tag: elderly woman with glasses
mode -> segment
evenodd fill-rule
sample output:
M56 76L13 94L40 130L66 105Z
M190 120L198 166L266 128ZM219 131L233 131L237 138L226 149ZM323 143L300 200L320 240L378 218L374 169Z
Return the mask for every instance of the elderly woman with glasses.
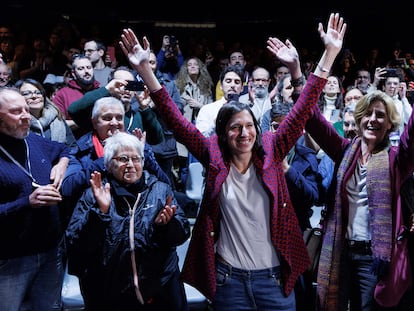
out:
M96 171L91 174L91 187L86 190L78 202L72 215L66 234L68 246L69 273L77 275L80 280L81 289L87 310L188 310L183 282L179 280L179 268L176 247L186 241L190 234L190 226L182 209L178 206L171 188L168 184L160 181L143 170L144 160L144 146L135 135L124 132L119 132L106 139L104 149L104 162L107 172L105 179Z
M29 106L31 117L30 131L49 139L66 144L70 146L74 146L76 140L71 130L59 109L54 104L46 95L46 91L41 83L33 79L28 78L26 79L17 81L15 85L23 96Z

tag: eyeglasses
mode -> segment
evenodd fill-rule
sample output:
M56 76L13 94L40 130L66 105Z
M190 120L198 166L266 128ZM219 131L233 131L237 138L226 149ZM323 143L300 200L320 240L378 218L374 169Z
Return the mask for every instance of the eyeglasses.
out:
M140 163L142 159L142 157L138 156L134 156L130 157L125 155L121 155L121 156L111 158L117 160L123 164L128 164L131 159L134 164Z
M85 48L84 53L92 53L98 50L96 49L86 49Z
M28 91L23 91L22 90L21 95L27 98L29 98L35 96L41 96L43 95L41 91L40 90L36 90L32 91L26 90Z
M357 123L353 122L344 121L343 123L345 127L348 127L352 125L354 127L357 125L355 124Z
M359 76L356 78L361 79L368 79L371 77L367 76Z

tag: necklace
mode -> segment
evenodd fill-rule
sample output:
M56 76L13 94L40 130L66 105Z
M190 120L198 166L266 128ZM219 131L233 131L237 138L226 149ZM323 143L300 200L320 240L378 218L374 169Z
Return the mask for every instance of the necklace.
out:
M29 147L25 138L24 140L26 148L27 165L28 169L24 168L5 148L1 145L0 146L0 150L15 164L28 176L31 178L33 187L36 188L40 187L40 186L36 181L31 172L30 152Z

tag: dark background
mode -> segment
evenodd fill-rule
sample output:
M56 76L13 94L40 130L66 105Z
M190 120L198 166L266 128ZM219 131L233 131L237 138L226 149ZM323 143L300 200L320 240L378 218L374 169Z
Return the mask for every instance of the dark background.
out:
M238 41L255 45L263 49L267 36L276 36L282 39L289 38L299 48L304 47L319 51L323 48L317 32L317 23L321 21L325 27L329 12L340 12L349 24L344 47L350 49L358 57L364 57L372 47L378 47L384 55L390 55L395 48L410 52L414 51L414 37L411 35L413 20L408 1L323 1L319 0L307 1L247 1L247 5L242 2L210 1L194 1L190 2L174 1L139 1L135 0L95 1L55 1L51 3L40 1L19 0L15 1L5 0L0 4L0 24L11 24L17 33L22 29L29 29L32 35L46 35L54 25L62 20L74 24L81 33L87 35L97 34L108 42L118 39L123 27L132 27L139 36L148 35L154 49L158 51L163 34L175 34L183 48L190 41L207 39L210 43L221 39L228 45Z

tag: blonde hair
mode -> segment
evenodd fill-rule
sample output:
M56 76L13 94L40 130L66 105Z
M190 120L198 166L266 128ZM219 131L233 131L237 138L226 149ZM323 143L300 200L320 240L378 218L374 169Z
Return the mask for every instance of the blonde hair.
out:
M354 115L358 132L359 134L361 133L360 124L362 118L366 115L368 110L375 102L379 101L383 103L386 109L388 119L392 125L390 132L397 131L399 127L401 120L394 101L389 95L382 91L377 90L363 96L356 104Z

